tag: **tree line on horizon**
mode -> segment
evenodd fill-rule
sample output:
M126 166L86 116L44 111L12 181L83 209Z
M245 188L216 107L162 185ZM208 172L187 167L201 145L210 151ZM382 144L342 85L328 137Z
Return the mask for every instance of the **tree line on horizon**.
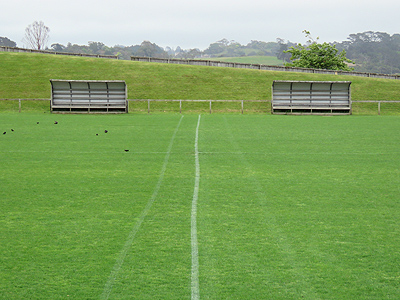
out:
M192 59L201 58L234 57L255 56L274 56L286 63L290 63L291 54L288 50L292 49L300 44L279 38L275 42L268 42L253 40L250 43L243 45L233 40L223 39L210 44L208 48L203 51L197 48L191 49L183 49L179 46L174 49L170 47L163 48L149 41L144 41L139 45L126 46L120 45L116 45L112 47L108 46L101 42L95 42L91 41L86 45L81 45L69 43L66 45L55 43L51 44L50 48L46 47L46 50L59 52L110 55L117 55L121 59L125 59L130 60L131 56ZM346 51L346 57L354 62L353 67L355 71L362 72L393 74L400 74L400 34L390 34L383 32L366 31L361 33L350 34L346 41L330 43L329 44L336 47L337 51ZM16 47L18 45L6 37L0 37L0 46Z

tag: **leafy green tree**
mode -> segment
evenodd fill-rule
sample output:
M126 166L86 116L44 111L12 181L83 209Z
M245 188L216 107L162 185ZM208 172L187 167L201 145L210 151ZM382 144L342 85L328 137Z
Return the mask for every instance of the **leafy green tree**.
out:
M299 44L295 46L290 47L289 50L283 51L286 53L291 53L291 63L287 63L284 65L289 66L305 68L321 69L336 70L353 70L345 63L354 63L346 57L346 51L342 50L340 53L336 46L325 42L321 44L318 43L319 37L316 41L312 39L309 31L304 30L303 32L310 39L306 45Z

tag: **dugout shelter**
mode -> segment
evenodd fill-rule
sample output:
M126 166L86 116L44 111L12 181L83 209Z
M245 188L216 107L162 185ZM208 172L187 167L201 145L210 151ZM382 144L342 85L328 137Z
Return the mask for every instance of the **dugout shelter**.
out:
M273 81L272 89L271 114L351 114L351 96L350 81L280 81Z
M51 113L128 113L127 88L125 81L111 81L89 80L59 80L51 79Z

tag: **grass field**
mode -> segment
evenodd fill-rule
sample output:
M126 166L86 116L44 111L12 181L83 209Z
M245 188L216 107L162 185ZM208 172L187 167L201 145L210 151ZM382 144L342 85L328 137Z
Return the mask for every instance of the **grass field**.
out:
M0 120L0 254L0 299L190 299L192 291L193 218L197 221L198 273L200 299L400 299L399 247L400 121L399 117L357 116L329 117L313 116L217 115L175 114L137 115L54 115L39 113L0 113ZM196 178L199 182L198 194L195 198ZM196 197L196 214L192 206Z

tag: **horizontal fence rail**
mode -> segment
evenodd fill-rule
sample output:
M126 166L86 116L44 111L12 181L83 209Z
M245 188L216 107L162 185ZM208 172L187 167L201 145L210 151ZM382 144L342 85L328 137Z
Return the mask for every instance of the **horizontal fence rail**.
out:
M244 103L247 102L260 102L269 103L272 101L268 100L193 100L183 99L179 100L173 99L174 100L164 99L166 100L158 99L128 99L128 101L139 102L147 102L148 104L148 112L149 114L151 110L150 107L150 103L153 102L179 102L179 110L181 114L182 112L182 102L208 102L209 104L209 113L212 114L212 103L215 102L237 102L241 103L241 112L243 115L244 111Z
M271 100L201 100L179 99L127 99L128 102L147 102L147 112L151 114L151 102L179 102L179 110L182 114L182 102L209 102L209 112L212 113L212 103L225 102L241 102L241 113L244 114L244 103L259 102L271 104ZM18 101L19 105L19 112L21 112L22 105L22 101L49 101L49 111L50 107L51 98L34 98L36 99L28 98L0 98L0 101ZM360 103L376 103L379 116L381 113L381 103L400 103L400 100L353 100L351 101L353 104Z
M2 98L0 101L18 101L19 111L20 112L21 112L22 106L22 101L47 101L49 102L49 106L50 108L50 103L51 99L41 98L37 98L33 99L29 98L30 99L18 98Z
M239 68L252 69L274 71L297 72L308 73L321 74L342 75L364 77L376 78L391 79L400 79L400 75L383 74L373 73L368 73L348 71L335 70L315 69L301 68L295 67L275 66L259 64L254 64L238 63L209 60L184 59L164 58L158 58L142 57L132 56L130 60L134 61L147 62L176 64L197 65L203 66L224 67Z
M58 55L73 56L90 57L101 58L114 59L118 59L118 56L110 55L91 54L79 53L75 53L59 52L43 50L28 49L22 48L12 47L0 46L0 52L15 52L34 53L49 54Z
M382 114L381 113L381 103L400 103L400 101L396 101L382 100L358 100L356 101L351 101L354 103L377 103L378 105L378 115Z

